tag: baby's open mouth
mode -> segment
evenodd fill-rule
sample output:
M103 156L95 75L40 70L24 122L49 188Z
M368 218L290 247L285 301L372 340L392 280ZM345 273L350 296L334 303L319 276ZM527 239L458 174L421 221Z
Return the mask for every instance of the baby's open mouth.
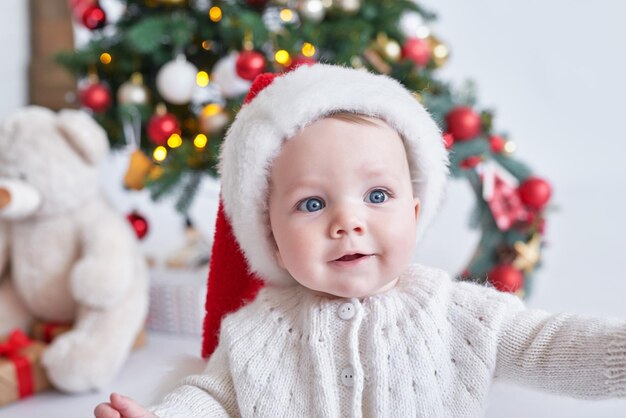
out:
M355 253L357 254L353 254L345 255L341 257L334 261L352 261L366 256L365 254Z

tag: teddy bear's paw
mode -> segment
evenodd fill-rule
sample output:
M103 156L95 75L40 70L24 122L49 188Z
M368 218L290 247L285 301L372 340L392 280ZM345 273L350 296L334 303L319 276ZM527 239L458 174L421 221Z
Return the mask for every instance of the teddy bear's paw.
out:
M110 382L118 372L127 352L112 352L111 345L97 341L95 337L79 331L74 330L57 337L45 352L42 358L42 363L46 369L49 380L57 389L68 392L77 393L101 388Z

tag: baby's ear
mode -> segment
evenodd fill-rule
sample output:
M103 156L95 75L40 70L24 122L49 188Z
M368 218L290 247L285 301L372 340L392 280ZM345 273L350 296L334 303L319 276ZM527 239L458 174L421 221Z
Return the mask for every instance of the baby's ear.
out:
M417 222L419 218L420 207L420 202L419 198L414 198L414 202L415 218L416 222Z

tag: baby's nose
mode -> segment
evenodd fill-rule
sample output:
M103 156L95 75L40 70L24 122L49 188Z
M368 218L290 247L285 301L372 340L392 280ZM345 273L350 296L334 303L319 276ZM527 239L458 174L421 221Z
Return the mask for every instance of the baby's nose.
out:
M356 211L346 208L337 210L330 227L330 236L333 238L340 238L346 235L352 234L361 235L365 233L365 223Z

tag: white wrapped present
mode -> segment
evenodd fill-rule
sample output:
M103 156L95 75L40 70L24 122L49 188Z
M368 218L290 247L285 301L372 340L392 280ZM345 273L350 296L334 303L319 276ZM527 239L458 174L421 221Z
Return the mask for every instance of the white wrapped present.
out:
M208 274L205 269L190 270L176 269L152 269L150 275L150 303L147 324L148 329L156 331L195 335L201 335L203 326Z

